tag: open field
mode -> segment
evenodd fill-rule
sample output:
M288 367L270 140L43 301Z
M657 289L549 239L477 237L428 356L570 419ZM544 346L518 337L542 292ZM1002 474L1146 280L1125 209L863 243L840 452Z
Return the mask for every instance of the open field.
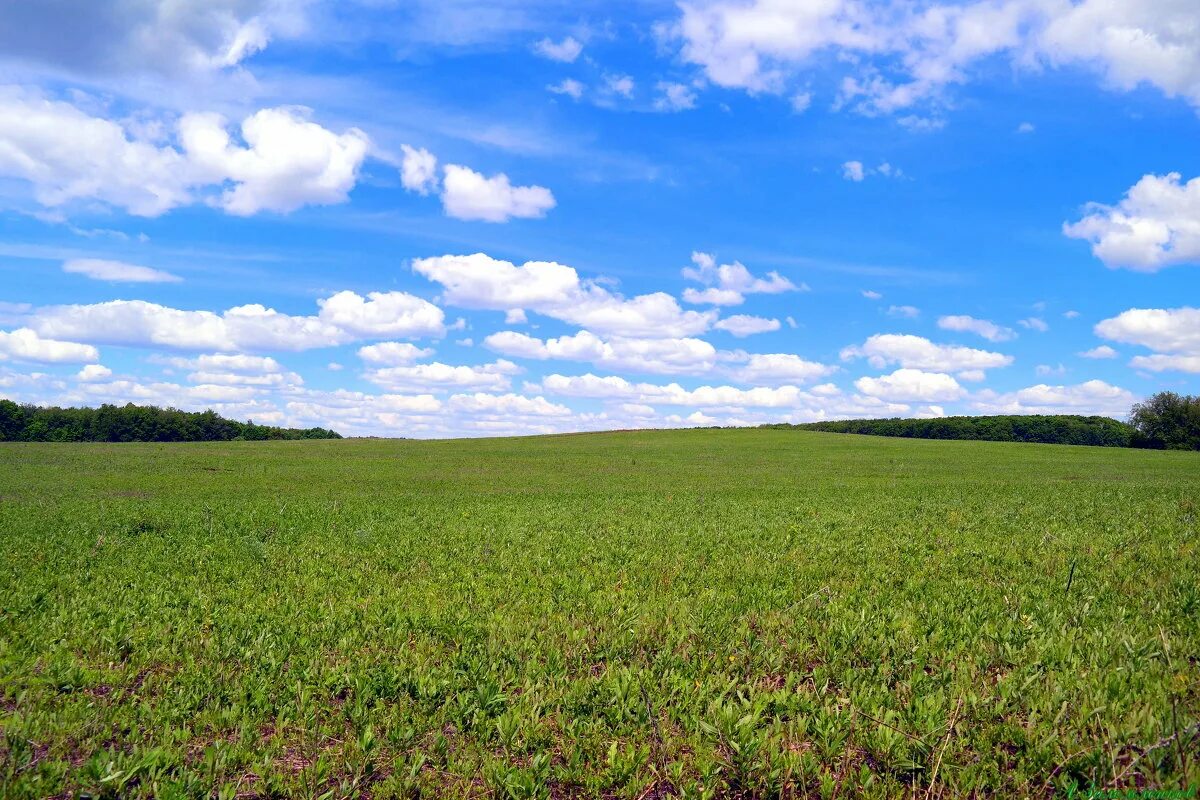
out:
M333 441L154 445L0 445L0 796L221 797L667 797L791 796L836 797L1065 796L1069 783L1174 788L1200 783L1200 747L1189 736L1200 716L1200 453L888 439L780 430L627 433L473 441Z

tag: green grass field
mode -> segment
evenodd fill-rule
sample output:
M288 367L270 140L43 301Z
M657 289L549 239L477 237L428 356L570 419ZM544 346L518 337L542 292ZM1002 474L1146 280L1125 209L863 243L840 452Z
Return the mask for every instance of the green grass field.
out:
M1038 445L902 440L787 431L725 430L602 434L474 441L339 441L155 445L0 445L0 796L210 797L847 797L1066 796L1070 785L1184 788L1200 779L1200 454Z

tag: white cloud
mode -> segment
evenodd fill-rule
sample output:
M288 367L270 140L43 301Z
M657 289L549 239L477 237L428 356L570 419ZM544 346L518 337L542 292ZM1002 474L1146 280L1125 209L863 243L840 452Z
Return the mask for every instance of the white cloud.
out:
M431 355L435 352L430 348L421 348L406 342L383 342L361 347L357 352L358 356L364 361L372 364L389 365L404 365Z
M887 314L892 317L910 319L914 319L920 316L920 309L910 305L891 305L887 310Z
M65 261L61 267L65 273L80 274L93 279L114 282L140 282L147 283L180 282L182 278L167 272L147 267L112 260L89 258L78 258Z
M634 400L641 403L701 407L742 407L788 407L796 405L804 398L802 393L796 386L782 386L773 388L759 387L744 389L728 386L702 386L690 391L675 383L664 386L646 383L632 383L622 377L614 376L601 377L589 373L582 376L549 375L542 380L542 387L548 392L567 396L611 399Z
M221 312L180 310L140 300L119 300L87 305L50 306L37 309L29 318L29 325L42 336L70 338L93 343L229 351L274 349L301 350L342 344L360 339L390 336L413 338L442 335L445 331L443 311L435 305L403 292L371 293L365 297L346 291L318 301L320 309L316 316L291 316L257 304L240 306Z
M434 154L423 148L415 148L406 144L402 144L401 179L404 188L422 195L427 195L432 191L436 190L438 184L437 167L438 160Z
M872 290L862 290L861 294L864 298L875 301L879 300L883 298L882 294L876 291Z
M570 409L563 405L551 403L541 396L531 397L510 393L502 395L476 393L474 394L456 394L451 397L448 404L452 410L464 411L475 413L528 416L567 416L573 413Z
M791 106L794 113L799 114L804 113L811 106L812 96L811 92L804 91L795 93L792 97L790 101Z
M1182 307L1174 309L1130 309L1113 318L1103 320L1094 327L1095 333L1105 339L1145 347L1155 352L1151 355L1139 355L1130 360L1130 367L1154 372L1169 371L1200 372L1200 308ZM1104 357L1116 357L1116 351L1106 345L1081 355L1104 352Z
M170 0L130 0L112 3L39 2L11 10L7 24L0 26L0 51L10 58L48 65L51 69L89 77L99 74L156 73L173 76L183 73L204 74L238 65L277 38L299 36L306 28L305 3L288 0L215 0L181 5Z
M534 45L534 52L546 58L565 63L572 63L578 58L583 49L583 44L572 36L568 36L559 42L555 42L548 38L543 38Z
M864 417L895 416L909 411L909 406L862 395L844 396L832 384L818 386L807 392L793 385L741 389L731 386L702 386L695 389L686 389L675 383L664 385L631 382L619 376L598 376L590 373L580 376L549 375L542 380L541 390L563 396L589 398L623 404L632 403L639 406L669 405L717 410L750 408L775 409L785 412L783 416L763 417L747 424L770 421L807 421L840 417Z
M989 414L1089 414L1119 417L1125 416L1136 399L1130 391L1096 380L1091 380L1073 386L1041 384L1009 393L996 393L986 389L978 393L971 405L978 411Z
M438 175L438 159L434 154L424 148L418 149L406 144L401 146L403 154L399 164L402 185L408 190L424 196L438 192L445 215L456 219L502 223L514 218L540 218L557 205L551 190L541 186L514 186L506 174L498 173L489 177L463 165L447 164L443 166L440 181Z
M72 363L95 362L99 361L99 352L94 346L44 337L34 330L27 328L19 328L10 332L0 331L0 360L11 358L23 361L50 363Z
M556 84L548 85L547 88L551 93L565 95L577 100L581 98L584 92L584 85L576 79L566 78Z
M837 367L809 361L795 354L751 354L744 365L730 372L730 376L741 382L749 384L801 384L827 376L837 371Z
M1056 366L1045 364L1036 365L1035 372L1038 376L1060 376L1066 374L1067 368L1061 363Z
M1107 345L1101 345L1086 351L1080 352L1078 355L1085 358L1096 359L1109 359L1118 357L1118 351Z
M778 330L781 328L779 320L743 314L726 317L721 319L714 324L715 329L723 330L738 338L743 338L751 335Z
M835 62L845 73L838 103L867 114L892 113L923 103L938 103L945 87L969 81L978 66L998 56L1007 57L1016 67L1085 66L1098 72L1107 86L1129 90L1145 82L1171 96L1180 95L1200 105L1200 42L1195 35L1195 13L1189 3L1136 0L978 0L974 2L864 3L851 0L793 3L776 0L699 0L681 5L681 16L668 32L681 43L682 59L701 67L709 80L720 86L741 88L753 93L787 91L804 70Z
M766 278L758 278L738 261L718 266L713 255L697 251L692 253L693 267L685 267L681 274L686 278L700 283L710 288L699 290L689 287L683 291L683 300L693 304L730 305L742 304L747 294L774 294L792 291L808 291L809 287L804 284L796 285L775 271L768 272Z
M260 110L241 123L241 134L245 147L233 143L226 129L225 120L216 114L187 114L180 121L180 140L195 168L213 184L233 182L232 188L225 190L217 202L228 213L244 216L263 211L289 212L305 205L326 205L344 202L357 181L358 171L371 145L365 133L353 128L342 134L336 134L309 120L307 109L291 107Z
M1029 122L1022 122L1016 127L1016 132L1022 134L1029 134L1035 132L1035 126Z
M943 373L931 372L908 368L901 368L888 375L877 377L863 377L855 381L856 388L865 395L891 401L910 401L933 402L959 400L967 393L952 376Z
M573 335L543 340L517 332L503 331L488 336L483 343L488 348L508 356L542 360L559 359L586 362L614 369L622 368L657 374L698 374L713 369L718 357L716 349L709 343L696 338L674 338L648 339L613 337L605 340L586 330Z
M1186 263L1200 263L1200 177L1182 184L1179 172L1161 176L1149 174L1137 182L1116 206L1093 203L1087 206L1088 214L1077 222L1064 224L1063 231L1067 236L1091 241L1093 254L1110 268L1124 267L1140 271L1152 272L1167 266ZM1200 36L1196 46L1200 50ZM1196 87L1200 90L1200 76Z
M972 317L968 315L947 315L939 318L937 323L939 328L953 331L974 333L992 342L1001 342L1011 340L1017 336L1016 332L1009 328L998 325L991 321Z
M672 112L692 109L696 107L697 93L689 86L683 83L660 81L655 85L660 95L654 101L654 109L661 111Z
M532 311L604 334L632 337L661 338L687 337L707 330L717 316L716 312L684 311L673 297L661 292L625 299L593 281L581 280L574 268L553 262L531 261L519 266L478 253L464 256L449 255L415 260L412 270L444 286L444 302L458 307L504 311L518 308Z
M76 375L76 379L80 381L87 382L106 379L112 375L112 370L100 364L87 364Z
M877 334L868 338L863 345L844 348L840 354L843 361L863 357L874 367L881 368L890 364L897 364L905 368L955 373L973 370L983 370L1007 366L1013 363L1013 357L1003 354L959 346L936 344L925 338L912 335L888 334Z
M1063 317L1069 319L1074 319L1080 317L1080 312L1073 310L1068 310L1063 313Z
M302 108L263 109L245 119L240 128L245 147L233 143L220 115L187 113L178 122L179 148L133 137L121 124L86 114L74 106L9 87L0 90L0 176L30 182L36 201L54 209L75 201L96 200L140 216L156 216L205 196L204 190L224 190L210 201L232 214L247 215L266 210L287 212L308 204L331 204L345 201L370 146L366 136L355 128L338 135L308 120Z
M1200 355L1153 354L1136 356L1130 362L1130 366L1154 372L1169 371L1177 371L1193 373L1200 373Z
M625 75L607 75L605 78L604 88L607 93L613 95L618 95L626 99L632 98L635 87L635 83L631 76Z
M358 337L397 336L407 338L442 335L444 331L444 314L440 308L419 297L400 291L382 292L371 292L365 297L350 291L342 291L318 301L320 320Z
M506 175L500 172L490 178L461 165L447 164L444 169L442 202L447 215L461 220L477 220L489 222L505 222L513 218L541 218L557 204L549 188L538 186L513 186Z
M1017 321L1022 327L1039 332L1045 332L1049 330L1049 326L1043 319L1036 317L1031 317Z
M457 366L436 362L406 366L391 366L366 371L363 376L369 381L387 390L409 392L415 391L434 392L452 389L483 389L491 391L502 391L509 388L511 375L520 371L514 363L499 359L495 363L472 366Z
M884 161L874 168L865 166L861 161L854 160L842 163L843 178L855 182L862 182L867 176L880 175L890 178L899 178L904 175L904 171Z
M1094 327L1095 333L1104 339L1129 344L1139 345L1161 353L1200 355L1200 308L1182 307L1173 309L1130 309L1113 318L1103 320Z

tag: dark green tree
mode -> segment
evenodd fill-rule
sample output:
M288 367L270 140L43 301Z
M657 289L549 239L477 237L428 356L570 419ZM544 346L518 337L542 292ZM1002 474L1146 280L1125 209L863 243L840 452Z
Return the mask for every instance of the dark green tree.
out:
M1133 406L1129 421L1136 431L1135 446L1163 449L1184 450L1200 450L1200 397L1183 395L1168 391L1160 392Z

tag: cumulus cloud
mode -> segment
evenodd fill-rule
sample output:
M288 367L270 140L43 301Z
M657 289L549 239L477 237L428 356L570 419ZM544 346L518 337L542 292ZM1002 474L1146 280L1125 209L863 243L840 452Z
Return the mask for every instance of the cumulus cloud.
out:
M404 188L422 195L427 195L436 188L438 184L437 165L438 161L434 154L423 148L415 148L404 143L401 147L403 154L401 164L401 180Z
M1101 345L1094 348L1078 353L1081 357L1093 359L1109 359L1118 357L1118 351L1107 345Z
M700 67L708 79L719 86L741 88L753 93L788 91L806 69L833 62L844 71L838 104L868 114L900 112L922 103L939 102L944 88L970 80L976 68L989 58L1006 57L1016 66L1083 66L1098 72L1106 86L1126 90L1150 83L1169 96L1179 95L1200 106L1200 44L1195 35L1195 14L1187 3L1134 0L978 0L974 2L870 3L842 0L813 3L782 3L777 0L702 0L681 4L681 15L666 33L680 44L683 59ZM916 121L930 118L909 114Z
M999 393L989 390L983 390L977 393L971 404L974 409L986 414L1083 414L1124 417L1137 399L1131 392L1100 380L1091 380L1075 385L1056 385L1040 384L1013 392Z
M11 358L16 360L49 363L74 363L95 362L99 360L99 352L95 347L85 344L44 337L34 330L27 328L19 328L10 332L0 331L0 360Z
M1200 177L1182 184L1179 172L1162 176L1147 174L1126 193L1125 197L1114 206L1093 203L1087 206L1087 214L1077 222L1064 224L1063 231L1067 236L1090 241L1094 255L1110 268L1126 268L1149 272L1177 264L1200 262Z
M1200 308L1182 307L1173 309L1130 309L1112 318L1103 320L1094 327L1095 333L1103 338L1123 343L1138 345L1163 353L1200 354Z
M635 87L635 83L631 76L618 74L616 75L606 75L604 81L604 91L608 94L622 97L628 99L632 97Z
M383 342L361 347L356 353L364 362L382 365L404 365L431 355L435 352L430 348L422 348L407 342Z
M491 391L506 391L510 385L510 376L520 371L516 365L509 361L499 360L492 363L473 366L462 365L458 366L436 362L406 366L390 366L366 371L363 376L369 381L389 391L411 391L434 392L455 389L483 389Z
M557 43L548 38L543 38L534 45L534 51L539 55L548 59L565 63L572 63L578 58L583 49L583 44L572 36L568 36Z
M866 358L873 367L882 368L890 364L897 364L904 368L953 373L991 369L1010 365L1014 359L1010 356L993 352L959 346L936 344L925 338L913 335L887 334L878 334L870 337L861 345L844 348L840 355L843 360Z
M28 318L28 324L41 336L60 337L94 343L139 346L160 346L180 349L230 351L275 349L296 351L347 343L365 338L442 336L445 331L443 311L433 304L402 292L371 293L365 297L346 291L318 301L319 311L316 316L293 316L256 304L240 306L219 313L203 310L182 310L140 300L119 300L92 304L39 307Z
M87 382L106 379L112 375L112 370L100 364L88 364L81 369L76 375L76 379L80 381Z
M149 218L203 198L231 214L245 216L264 210L286 212L307 205L345 202L370 147L366 135L354 128L338 135L309 120L303 108L263 109L244 119L239 130L244 144L234 143L221 116L207 113L186 113L177 124L177 146L140 139L114 121L88 115L72 105L13 88L0 89L0 176L28 181L39 204L56 209L75 201L94 200Z
M1135 368L1154 372L1171 371L1194 373L1200 373L1200 355L1153 354L1136 356L1130 360L1130 366Z
M541 218L557 204L551 190L541 186L514 186L504 173L487 176L468 167L457 164L445 164L439 178L437 157L428 150L401 144L402 155L399 162L402 186L406 189L421 195L439 194L445 215L458 219L497 223L506 222L514 218Z
M590 373L580 376L549 375L540 383L541 390L555 395L596 399L616 404L649 407L661 405L699 408L715 410L734 409L774 409L783 416L760 417L750 420L743 418L740 424L755 424L768 421L807 421L840 417L868 417L893 416L910 412L910 406L863 395L844 396L832 385L818 386L807 392L794 385L742 389L731 386L702 386L695 389L687 389L675 383L664 385L631 382L619 376L599 376Z
M738 338L742 338L761 333L779 330L781 326L778 319L767 318L744 314L742 315L734 315L720 319L712 326L716 329L725 331Z
M877 377L863 377L855 381L856 388L865 395L893 401L914 401L929 402L960 400L967 392L950 375L907 368L901 368L888 375Z
M646 383L633 383L619 376L599 376L589 373L582 376L549 375L544 378L541 385L548 392L566 396L629 400L647 404L705 407L790 407L800 404L805 396L796 386L764 387L742 389L730 386L702 386L690 391L675 383L664 386Z
M751 354L745 364L729 372L732 377L741 382L749 384L803 384L829 375L837 371L837 367L807 360L795 354Z
M90 77L96 74L157 73L171 76L189 73L206 73L235 66L265 48L275 38L296 36L306 29L305 0L210 0L180 5L172 0L129 0L102 3L74 0L41 0L35 3L18 3L5 10L6 24L0 26L0 51L10 58L19 59Z
M707 330L716 319L716 312L684 311L673 297L661 292L626 299L593 281L582 280L573 268L554 262L531 261L518 265L479 253L471 255L450 255L414 260L414 272L442 285L444 302L458 307L504 311L523 309L586 328L601 335L609 334L627 337L662 338L688 337Z
M660 374L696 374L711 370L716 364L718 353L710 343L694 338L671 338L651 339L620 337L601 338L586 330L573 335L543 340L517 332L503 331L487 336L483 346L508 356L541 360L557 359L587 362L604 367Z
M1018 324L1025 328L1039 332L1045 332L1049 330L1049 326L1043 319L1036 317L1030 317L1018 321Z
M683 111L695 108L697 100L697 94L690 86L676 82L659 81L656 86L659 96L653 101L655 110L667 112Z
M65 261L61 267L65 273L80 274L92 279L112 282L133 283L151 283L178 282L182 280L179 276L160 270L113 260L89 258L79 258Z
M683 299L691 304L736 305L743 303L747 294L776 294L791 291L807 291L809 287L804 284L797 285L775 271L768 272L765 278L756 277L740 262L718 265L713 255L697 251L692 253L691 258L694 266L684 268L681 274L686 278L709 287L701 290L689 287L684 290Z
M1002 342L1010 340L1017 336L1016 332L1011 329L997 324L988 320L975 318L968 315L948 315L940 317L937 322L939 328L952 331L974 333L992 342Z
M1200 372L1200 309L1189 307L1172 309L1130 309L1112 318L1101 321L1094 328L1095 333L1105 339L1144 347L1155 352L1150 355L1135 356L1130 362L1130 366L1155 372L1166 371ZM1117 352L1108 346L1103 346L1091 352L1103 351L1115 357Z
M370 146L366 133L353 128L341 134L336 134L309 120L307 109L292 107L259 110L241 123L242 146L231 141L224 118L214 114L189 114L180 119L180 140L191 162L201 175L213 183L232 182L233 186L223 192L216 202L228 213L245 216L264 210L287 213L305 205L328 205L346 201Z
M442 202L447 215L459 219L492 222L505 222L513 218L540 218L556 205L555 198L549 189L539 186L513 186L506 175L502 173L487 177L464 166L449 164L444 169Z
M541 396L531 397L511 393L500 395L481 393L452 395L447 405L453 410L499 415L538 416L567 416L573 413L569 408L560 404L551 403Z
M842 173L844 179L854 182L861 182L870 176L879 175L886 177L898 178L904 175L903 171L887 162L883 162L874 168L866 166L861 161L853 160L842 163Z
M575 100L579 100L582 96L584 92L584 85L580 81L569 78L565 78L558 83L549 85L545 88L552 93L568 96Z
M914 319L920 316L920 309L910 305L890 305L887 310L887 314L892 317L907 319Z

